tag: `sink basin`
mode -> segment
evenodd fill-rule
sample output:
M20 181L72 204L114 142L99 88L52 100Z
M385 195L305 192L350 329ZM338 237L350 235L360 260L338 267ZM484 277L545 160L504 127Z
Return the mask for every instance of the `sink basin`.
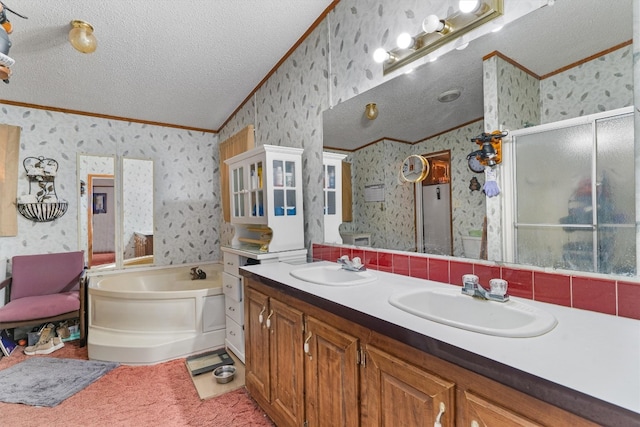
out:
M547 333L555 327L557 321L553 315L535 307L512 300L503 303L475 298L461 293L460 287L455 289L425 289L391 295L389 299L390 304L408 313L430 320L458 328L490 335L505 337L533 337Z
M344 269L339 265L319 265L292 270L290 275L301 280L317 284L331 286L351 286L369 283L375 281L376 277L368 271L349 271Z

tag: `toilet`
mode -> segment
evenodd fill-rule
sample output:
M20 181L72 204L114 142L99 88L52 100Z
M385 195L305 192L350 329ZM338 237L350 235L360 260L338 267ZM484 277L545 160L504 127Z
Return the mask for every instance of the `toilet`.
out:
M462 236L464 256L467 258L480 259L481 243L482 238L480 237L466 236Z

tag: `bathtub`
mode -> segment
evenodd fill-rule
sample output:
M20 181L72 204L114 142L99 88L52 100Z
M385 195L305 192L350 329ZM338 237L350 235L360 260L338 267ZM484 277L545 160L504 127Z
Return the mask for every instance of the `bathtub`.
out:
M224 346L225 332L225 309L222 282L223 265L218 263L198 264L207 275L205 280L191 280L190 269L195 265L185 265L174 267L154 267L121 272L99 272L89 276L88 297L88 329L87 342L89 359L118 362L124 364L154 364L203 352Z

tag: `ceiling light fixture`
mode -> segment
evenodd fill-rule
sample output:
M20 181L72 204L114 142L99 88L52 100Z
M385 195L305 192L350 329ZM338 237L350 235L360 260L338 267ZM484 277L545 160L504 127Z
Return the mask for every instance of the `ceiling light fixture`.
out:
M69 40L72 46L81 53L93 53L97 47L97 41L93 33L94 30L91 24L81 20L74 20L70 22L71 28L69 35Z
M365 116L370 120L374 120L377 118L378 114L378 109L376 103L368 103L365 107Z
M459 98L461 94L461 90L456 88L456 89L447 90L447 91L441 93L437 98L439 102L445 103L454 101Z
M383 74L387 74L423 57L474 29L503 15L504 7L504 0L483 0L477 1L465 0L458 3L460 9L443 19L433 14L426 17L422 24L422 32L412 37L407 33L398 37L399 48L389 51L381 47L374 52L374 61L383 64Z

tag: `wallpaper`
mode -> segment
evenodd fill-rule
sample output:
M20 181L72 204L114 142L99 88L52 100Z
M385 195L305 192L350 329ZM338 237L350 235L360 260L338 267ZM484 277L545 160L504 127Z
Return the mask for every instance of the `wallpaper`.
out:
M632 46L626 46L594 60L548 78L541 81L542 104L541 115L542 123L548 123L610 110L633 105L633 75Z
M18 236L0 239L0 258L10 258L17 254L29 254L77 250L84 247L78 240L78 188L76 153L97 155L149 159L154 161L154 202L156 263L162 265L220 259L218 226L220 222L219 193L219 177L214 174L214 165L218 165L217 136L212 134L76 115L29 108L0 105L0 121L22 127L20 147L20 163L25 157L40 156L53 158L60 163L55 185L58 196L69 201L69 208L64 216L52 222L44 223L31 222L18 215ZM18 181L18 195L29 193L25 170L20 170Z
M122 162L122 199L124 216L123 217L123 242L124 252L123 259L135 258L135 232L146 234L153 233L154 228L153 215L154 204L153 195L153 162L147 160L124 158Z

